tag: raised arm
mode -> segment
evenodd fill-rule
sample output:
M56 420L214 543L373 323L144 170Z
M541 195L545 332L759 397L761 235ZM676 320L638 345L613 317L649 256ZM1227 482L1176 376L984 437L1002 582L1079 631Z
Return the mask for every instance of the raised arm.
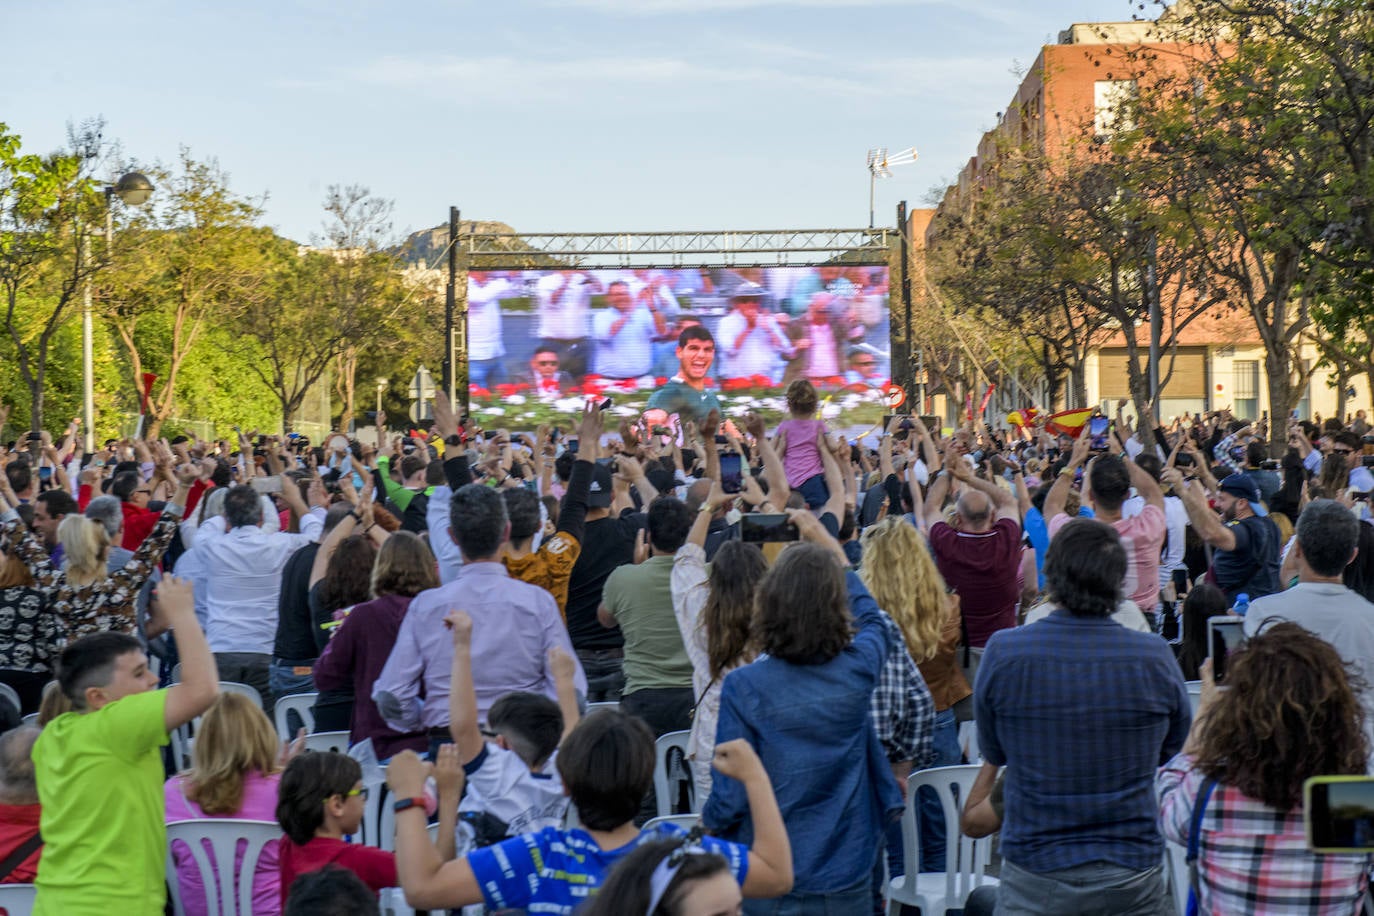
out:
M778 452L769 441L765 429L762 435L756 432L750 418L757 415L751 414L746 417L746 427L754 436L763 461L764 474L769 490L768 496L775 506L786 506L790 490L782 461ZM760 417L757 425L762 426L763 421Z
M1181 473L1176 468L1164 471L1164 479L1182 499L1190 523L1205 542L1215 548L1228 551L1236 549L1236 542L1234 533L1222 523L1217 515L1208 504L1206 494L1201 486L1185 481Z
M990 498L997 519L1009 519L1019 523L1017 504L1011 493L996 484L977 477L962 458L956 456L956 462L947 469L965 486L982 491Z
M471 652L473 621L466 612L455 610L445 615L444 622L451 631L454 646L449 697L450 733L458 749L461 762L466 766L480 755L485 745L481 732L473 678Z
M1047 495L1044 503L1043 514L1047 522L1065 511L1065 506L1077 469L1083 466L1090 452L1090 438L1082 434L1075 442L1068 462L1060 471L1056 481Z
M204 713L214 701L219 691L219 677L216 662L195 616L192 581L168 576L157 586L157 597L161 615L170 625L181 664L182 680L168 688L164 711L164 727L169 733Z

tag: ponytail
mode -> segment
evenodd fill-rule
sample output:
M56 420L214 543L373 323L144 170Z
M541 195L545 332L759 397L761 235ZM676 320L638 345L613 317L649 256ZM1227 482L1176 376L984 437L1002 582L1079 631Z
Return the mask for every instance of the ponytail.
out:
M68 580L77 585L85 585L104 577L107 551L110 545L110 540L104 525L78 514L69 514L60 523L58 529L58 539L62 546L66 560Z

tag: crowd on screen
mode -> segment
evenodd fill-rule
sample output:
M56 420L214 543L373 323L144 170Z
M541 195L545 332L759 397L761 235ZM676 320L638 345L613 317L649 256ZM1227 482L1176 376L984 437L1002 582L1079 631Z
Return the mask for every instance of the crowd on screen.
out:
M715 348L714 361L705 369L710 386L721 388L772 388L803 377L824 388L880 385L879 351L863 342L870 329L886 327L887 268L868 266L790 268L474 271L468 276L467 307L469 378L477 397L523 393L568 394L638 381L661 384L679 372L678 339L688 327L706 328ZM527 303L534 316L530 335L538 342L529 362L508 353L503 305L513 299Z
M253 914L373 914L393 887L417 910L694 916L883 913L894 883L955 867L959 836L997 838L996 877L951 904L970 914L1174 913L1180 870L1167 868L1171 848L1196 849L1194 891L1201 913L1359 913L1374 862L1366 852L1314 853L1304 835L1302 788L1308 777L1368 772L1374 685L1374 438L1365 418L1291 420L1282 432L1220 412L1137 428L1120 413L1103 436L1039 422L1007 432L970 420L945 432L896 416L872 437L846 439L817 418L818 386L779 363L790 415L772 426L754 413L727 423L700 389L676 391L681 440L626 422L611 430L596 398L563 429L481 429L440 398L427 436L306 439L240 434L237 440L115 440L84 454L78 426L9 444L0 488L0 884L35 884L39 914L162 913L170 881L188 914L210 913L194 835L169 831L229 818L256 823L271 836L250 867ZM1217 685L1207 643L1208 618L1242 614L1246 641L1226 658L1224 689ZM920 774L959 764L979 765L954 822ZM659 799L657 739L682 734L685 771ZM395 833L383 838L363 826L383 790ZM312 750L305 725L348 734L339 751ZM810 321L814 301L761 308L748 288L731 309L797 308L792 321ZM692 824L648 822L666 806ZM706 340L680 328L674 350ZM717 329L714 343L729 354L733 331ZM649 336L679 327L664 314Z

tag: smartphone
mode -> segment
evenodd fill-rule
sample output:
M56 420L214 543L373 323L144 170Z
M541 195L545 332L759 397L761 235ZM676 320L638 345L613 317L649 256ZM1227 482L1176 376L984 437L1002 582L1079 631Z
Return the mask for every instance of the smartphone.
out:
M1353 775L1341 776L1313 776L1304 783L1303 800L1305 832L1309 849L1319 853L1367 853L1374 850L1374 777Z
M282 492L282 482L280 476L272 476L270 477L255 478L250 482L253 489L260 494L278 494Z
M732 494L742 492L742 463L741 456L736 452L727 452L719 456L722 489L725 493Z
M569 454L575 455L578 453L579 439L569 439L567 442L565 451Z
M1223 684L1226 673L1229 655L1239 649L1245 640L1243 618L1227 615L1220 615L1208 619L1208 642L1214 681L1218 684Z
M1374 468L1374 455L1363 455L1361 458L1361 465L1366 468Z
M891 428L891 421L895 419L897 422L896 432L893 433L893 438L899 441L905 441L909 436L909 432L914 426L909 415L893 414L885 415L883 429L885 431Z
M941 435L943 430L943 423L940 417L932 415L922 415L920 419L930 433L935 436Z
M748 513L741 516L741 540L750 543L780 543L800 540L799 530L789 520L787 515L782 513Z
M1110 425L1110 419L1104 416L1096 416L1089 419L1088 428L1088 433L1090 437L1090 448L1094 451L1108 451L1108 437Z
M601 403L599 409L602 411L609 411L613 404L613 399L610 397L606 397Z
M1180 468L1185 467L1190 467L1194 466L1194 460L1191 454L1180 451L1175 457L1175 465Z

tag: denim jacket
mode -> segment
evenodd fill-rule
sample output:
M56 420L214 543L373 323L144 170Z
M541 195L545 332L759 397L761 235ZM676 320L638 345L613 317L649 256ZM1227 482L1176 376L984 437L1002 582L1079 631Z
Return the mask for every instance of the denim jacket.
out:
M768 772L791 842L795 876L794 893L815 894L849 889L871 875L884 827L901 813L902 799L870 718L870 700L889 650L890 637L878 607L857 575L851 572L846 574L850 605L858 631L848 648L824 664L802 665L765 657L731 672L723 681L716 743L743 737L755 748ZM748 845L754 834L742 783L716 773L702 819L718 836Z

